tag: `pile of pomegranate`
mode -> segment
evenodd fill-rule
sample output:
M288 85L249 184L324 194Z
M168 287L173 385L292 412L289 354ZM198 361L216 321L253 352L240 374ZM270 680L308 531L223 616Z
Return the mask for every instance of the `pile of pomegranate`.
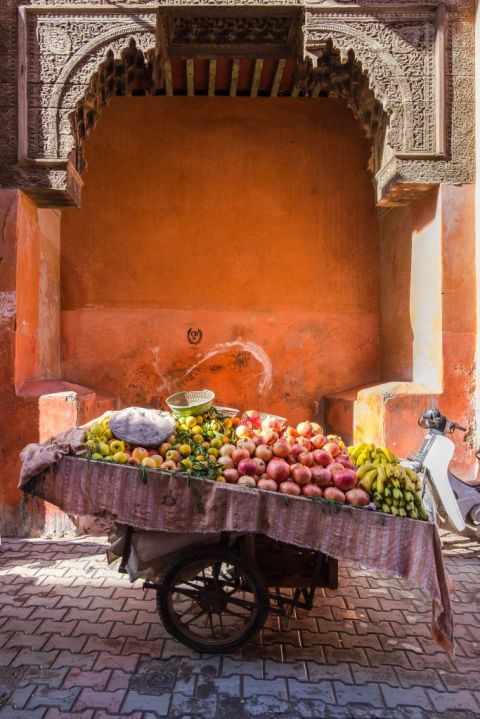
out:
M302 422L295 427L283 425L279 419L270 415L262 417L260 413L250 410L243 415L241 424L236 427L237 444L225 444L220 450L220 456L217 461L222 465L224 480L229 483L296 496L320 497L363 507L370 502L369 495L357 486L358 479L355 466L351 462L342 439L335 435L324 436L322 427L318 423L307 421Z

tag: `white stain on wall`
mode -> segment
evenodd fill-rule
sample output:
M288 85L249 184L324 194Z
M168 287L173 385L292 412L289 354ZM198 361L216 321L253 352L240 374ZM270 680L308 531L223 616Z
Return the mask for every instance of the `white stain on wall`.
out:
M152 354L152 363L155 371L159 379L159 383L155 389L160 394L170 394L170 386L171 378L165 375L165 369L164 371L165 364L162 360L161 348L157 346L149 349Z
M263 369L261 373L258 390L261 395L271 389L273 382L273 373L271 360L268 355L262 347L255 343L238 339L230 342L220 343L214 346L193 365L186 371L184 377L186 377L205 362L218 355L226 353L235 348L249 353L261 364Z
M271 389L273 382L273 372L271 360L268 355L262 347L255 343L238 339L233 341L216 344L204 354L200 358L197 362L188 368L183 375L182 379L186 378L199 367L206 362L216 356L226 353L236 348L249 353L260 363L262 369L258 375L260 378L258 388L259 393L263 394L267 392ZM172 377L165 373L166 359L165 354L159 346L148 348L152 355L152 363L159 380L156 390L160 394L171 392L174 384L177 388L181 384L181 380Z

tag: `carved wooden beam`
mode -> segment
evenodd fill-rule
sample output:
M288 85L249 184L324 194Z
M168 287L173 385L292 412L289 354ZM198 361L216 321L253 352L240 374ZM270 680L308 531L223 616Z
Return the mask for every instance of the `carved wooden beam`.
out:
M230 87L230 93L229 91L230 96L235 96L237 92L238 81L240 62L241 61L237 58L233 60L232 67Z
M281 58L278 62L273 81L270 95L273 97L276 97L278 93L283 75L286 62L285 58Z
M209 72L208 91L208 95L211 96L215 95L216 83L216 67L217 63L216 59L209 59Z
M177 6L163 7L158 14L158 22L162 27L161 37L170 58L237 58L298 57L303 50L302 30L304 18L304 8L299 5L243 5L239 3L229 5Z
M187 70L187 95L192 97L195 93L194 84L194 60L190 58L186 60Z
M254 72L252 82L250 95L253 97L257 96L260 83L261 76L263 68L263 59L258 59L255 61Z

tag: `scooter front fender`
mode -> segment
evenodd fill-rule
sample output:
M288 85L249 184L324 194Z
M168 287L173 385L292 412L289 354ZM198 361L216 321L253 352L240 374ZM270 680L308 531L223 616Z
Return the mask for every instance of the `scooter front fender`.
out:
M466 525L449 481L448 470L455 448L453 442L445 436L439 434L435 436L435 440L423 462L424 466L428 469L431 479L450 521L457 531L462 532Z

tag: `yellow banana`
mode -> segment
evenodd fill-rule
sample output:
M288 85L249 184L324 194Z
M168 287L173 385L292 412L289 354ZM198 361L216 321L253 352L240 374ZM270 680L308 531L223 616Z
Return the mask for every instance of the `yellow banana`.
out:
M377 475L377 480L376 489L377 493L382 495L384 491L384 475L380 476L380 474Z
M398 463L398 458L386 447L381 447L376 450L378 451L385 455L385 456L389 463L394 464Z
M415 492L415 484L408 478L406 478L405 483L405 488L410 492Z
M358 467L369 461L369 458L366 451L364 449L357 457L355 463Z
M417 483L418 479L419 481L419 477L418 475L415 471L410 468L406 467L404 467L404 469L406 473L412 482Z
M371 463L365 463L358 469L357 474L359 480L363 478L365 474L373 469L377 470L376 466Z
M383 483L385 483L386 479L386 475L385 468L382 466L384 465L378 465L377 469L378 475L378 476Z
M374 480L377 476L377 468L369 470L362 478L359 483L359 484L369 495L372 489L372 484Z
M352 458L356 458L363 450L367 448L368 445L365 443L360 443L362 444L351 446L353 447L349 447L348 452L350 457Z

